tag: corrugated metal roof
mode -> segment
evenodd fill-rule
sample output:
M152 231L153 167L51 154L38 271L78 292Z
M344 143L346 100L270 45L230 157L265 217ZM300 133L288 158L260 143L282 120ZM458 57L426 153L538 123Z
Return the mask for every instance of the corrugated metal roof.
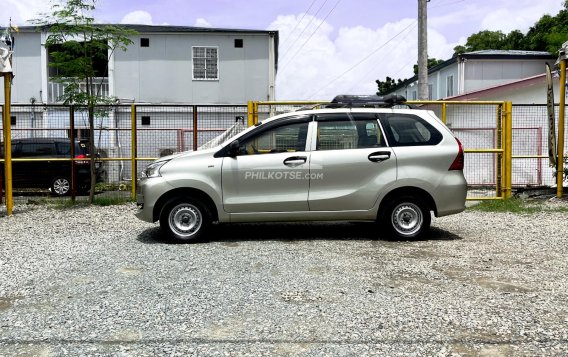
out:
M278 33L278 31L261 30L253 29L238 29L224 28L194 27L190 26L152 25L136 25L124 24L122 25L116 25L132 29L142 33L152 32L169 33L192 33L196 32L201 33L213 32L232 33L261 33L263 34Z
M551 56L549 52L543 51L536 51L514 50L478 50L480 51L475 51L464 53L464 55L491 55L491 56L495 55L504 56L502 55L509 56Z
M97 24L103 26L107 25L114 26L119 26L135 30L142 33L154 32L155 33L209 33L213 32L232 33L256 33L271 34L269 33L277 34L278 31L251 29L240 29L218 28L183 26L163 25L148 25L126 24ZM40 29L49 26L20 26L18 30L25 32L35 32Z

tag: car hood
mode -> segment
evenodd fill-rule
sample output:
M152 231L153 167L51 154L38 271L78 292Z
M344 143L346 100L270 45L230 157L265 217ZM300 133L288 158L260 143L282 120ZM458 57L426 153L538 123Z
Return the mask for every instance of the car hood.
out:
M154 161L156 162L167 161L180 157L194 157L211 156L220 149L220 147L217 147L213 148L194 151L186 151L172 154L167 156L161 157L158 159Z

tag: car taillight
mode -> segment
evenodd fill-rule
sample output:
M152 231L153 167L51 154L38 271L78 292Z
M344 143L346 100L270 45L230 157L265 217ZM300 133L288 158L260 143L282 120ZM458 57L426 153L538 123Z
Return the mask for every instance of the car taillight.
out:
M464 154L463 147L459 139L455 138L458 144L459 150L458 154L453 162L450 167L449 170L463 170L464 168Z
M87 164L90 162L87 160L78 160L77 159L76 164ZM82 158L86 158L84 159L89 158L84 154L79 154L74 157L80 159Z

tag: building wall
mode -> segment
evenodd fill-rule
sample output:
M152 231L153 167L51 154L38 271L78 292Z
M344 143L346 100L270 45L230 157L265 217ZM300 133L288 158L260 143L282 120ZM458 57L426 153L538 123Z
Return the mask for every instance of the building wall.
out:
M447 76L453 76L453 85L452 90L453 96L458 94L458 64L453 64L428 75L428 83L432 91L431 100L438 100L447 97ZM409 100L417 100L418 96L417 91L418 91L417 80L407 86L401 88L394 92L395 94L403 96Z
M32 97L36 99L37 103L41 102L40 92L42 88L41 74L42 72L40 52L41 47L40 38L40 32L35 33L15 33L15 45L13 59L13 72L15 76L13 80L11 95L12 103L29 103ZM3 104L4 101L4 89L0 90L0 99Z
M525 78L544 73L545 69L544 60L476 60L468 59L465 64L465 93L480 89L486 88L520 79ZM551 66L554 61L548 61Z
M436 100L441 99L448 97L448 77L453 77L450 94L452 92L454 96L458 94L458 82L459 78L458 63L453 64L443 68L439 71L430 76L434 78L438 81L438 86L439 90L433 98ZM439 73L439 76L436 74Z
M134 42L125 53L121 51L115 53L114 66L114 95L121 99L130 99L138 102L167 103L185 102L190 103L244 103L249 100L267 100L269 91L269 41L273 40L266 34L156 34L150 35L142 34L132 39ZM192 80L192 46L218 46L219 68L219 80ZM149 47L140 47L140 37L149 38L150 43ZM235 48L234 39L243 39L243 48Z
M125 51L117 50L114 55L114 62L109 74L112 86L111 93L121 99L134 100L138 102L165 103L244 103L249 100L267 100L269 95L270 75L269 50L269 41L273 41L269 34L223 33L200 34L192 33L172 33L170 34L142 34L133 38L134 43ZM12 103L29 104L32 97L36 99L36 103L41 103L42 75L46 73L47 67L42 69L42 55L41 32L20 32L15 35L15 47L13 59L13 65L15 77L12 88ZM192 46L218 46L219 66L219 80L212 81L192 80ZM140 37L150 38L150 47L140 47ZM235 48L234 39L243 39L243 48ZM0 101L4 100L3 89L0 93ZM44 101L47 101L47 93L43 93Z

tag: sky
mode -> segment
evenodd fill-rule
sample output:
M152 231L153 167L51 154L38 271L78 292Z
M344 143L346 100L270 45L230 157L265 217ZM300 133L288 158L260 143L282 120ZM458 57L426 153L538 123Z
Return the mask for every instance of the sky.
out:
M375 79L384 80L386 76L405 79L413 76L413 66L417 61L417 0L98 0L94 16L98 22L112 23L196 26L203 27L272 30L279 30L279 64L276 82L276 100L329 100L338 94L374 94L377 89ZM562 7L563 0L431 0L428 4L428 57L449 60L456 45L465 43L468 36L482 30L500 30L506 33L518 29L524 33L544 14L556 15ZM5 26L11 17L13 24L30 25L27 21L49 11L51 2L44 0L0 0L0 26Z

